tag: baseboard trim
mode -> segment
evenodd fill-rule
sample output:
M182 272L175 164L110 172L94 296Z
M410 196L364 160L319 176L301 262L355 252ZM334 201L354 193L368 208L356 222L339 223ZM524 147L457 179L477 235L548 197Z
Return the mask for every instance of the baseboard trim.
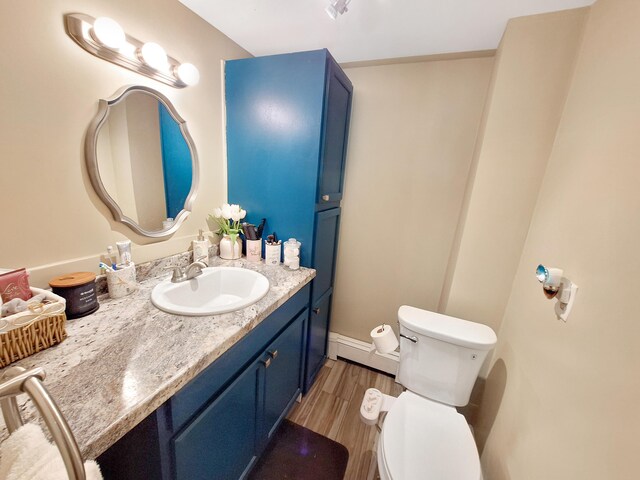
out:
M334 360L340 357L396 376L398 366L399 356L398 352L394 352L387 354L382 354L371 351L371 344L333 332L329 332L328 357Z

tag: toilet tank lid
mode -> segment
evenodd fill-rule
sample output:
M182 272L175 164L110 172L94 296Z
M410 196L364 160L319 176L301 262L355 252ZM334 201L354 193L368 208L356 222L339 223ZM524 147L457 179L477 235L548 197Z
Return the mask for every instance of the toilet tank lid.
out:
M416 333L457 345L473 349L484 350L490 350L495 346L497 339L495 332L486 325L404 305L399 308L398 317L400 324Z

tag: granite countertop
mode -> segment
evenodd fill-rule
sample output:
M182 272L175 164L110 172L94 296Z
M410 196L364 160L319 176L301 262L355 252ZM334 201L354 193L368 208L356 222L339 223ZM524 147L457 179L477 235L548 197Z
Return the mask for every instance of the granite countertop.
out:
M65 416L85 458L95 458L161 405L263 320L314 278L315 270L304 268L294 271L282 266L266 266L262 263L251 263L244 260L226 261L216 258L211 261L212 266L239 266L257 271L269 278L270 288L266 296L258 302L240 311L212 316L198 317L179 316L162 312L151 304L150 295L154 286L171 275L165 271L168 266L186 263L184 255L149 267L138 266L139 290L124 298L116 299L100 296L100 309L93 314L66 322L68 338L60 344L12 364L27 368L44 367L47 377L44 383ZM25 422L38 416L26 395L21 395L18 400ZM6 429L0 422L1 438L6 437Z

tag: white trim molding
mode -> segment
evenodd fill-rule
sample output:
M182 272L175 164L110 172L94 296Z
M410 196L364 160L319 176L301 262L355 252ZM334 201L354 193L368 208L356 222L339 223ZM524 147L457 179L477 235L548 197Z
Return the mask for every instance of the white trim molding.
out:
M329 332L328 351L328 357L334 360L339 357L394 375L397 373L399 358L399 353L395 351L388 354L381 354L372 350L372 345L368 343L333 332Z

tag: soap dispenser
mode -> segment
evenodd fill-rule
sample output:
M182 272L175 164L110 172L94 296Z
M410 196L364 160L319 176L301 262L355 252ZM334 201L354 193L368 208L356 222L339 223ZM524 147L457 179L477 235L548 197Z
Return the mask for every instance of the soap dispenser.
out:
M209 258L209 253L210 241L204 237L204 233L202 229L200 229L197 239L192 241L193 257L193 261L203 261L208 264Z

